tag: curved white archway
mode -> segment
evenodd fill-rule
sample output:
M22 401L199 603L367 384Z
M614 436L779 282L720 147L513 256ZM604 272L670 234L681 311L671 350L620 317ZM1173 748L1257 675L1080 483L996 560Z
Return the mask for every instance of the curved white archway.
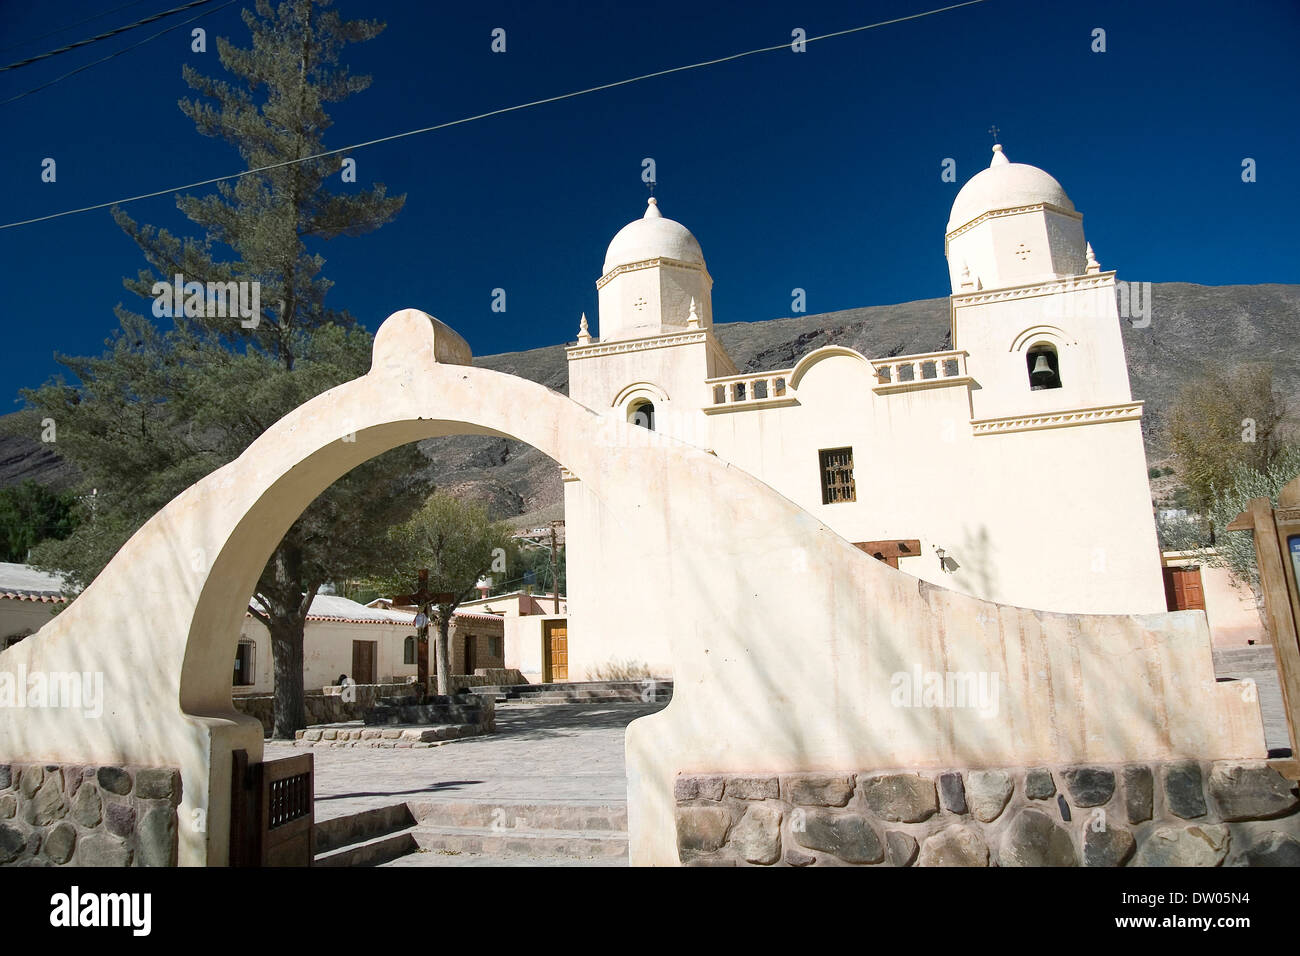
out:
M36 635L0 654L0 670L103 673L104 711L98 719L67 709L10 709L0 715L0 760L177 767L181 769L180 862L221 865L227 860L231 750L262 758L261 724L232 710L229 678L246 604L269 555L293 521L330 483L363 461L404 443L455 433L501 434L531 444L572 472L616 520L603 529L640 568L640 586L627 596L626 626L668 633L676 691L667 709L629 725L626 740L630 851L633 864L677 863L672 780L677 773L1018 765L1080 761L1114 762L1188 755L1209 759L1264 755L1258 707L1214 679L1205 618L1194 612L1126 617L1061 615L997 605L926 584L868 557L769 486L708 453L597 413L535 383L466 364L469 350L453 331L422 312L408 310L392 315L377 333L370 373L318 396L280 420L235 460L182 493L139 530L77 601ZM892 674L925 671L992 671L1004 675L1002 706L992 715L942 709L904 710L890 703ZM1038 673L1050 674L1061 690L1044 696Z

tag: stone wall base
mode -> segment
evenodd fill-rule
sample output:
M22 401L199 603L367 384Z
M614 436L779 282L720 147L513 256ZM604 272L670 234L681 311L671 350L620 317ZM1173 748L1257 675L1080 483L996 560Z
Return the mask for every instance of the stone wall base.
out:
M178 849L178 806L181 796L180 770L169 768L0 763L0 866L176 866Z
M396 728L315 728L296 732L295 746L306 747L364 747L390 749L428 748L450 741L493 732L477 724L447 724L443 725Z
M373 708L380 697L399 697L412 693L412 682L390 684L352 685L347 688L332 686L304 693L305 722L308 727L360 720L367 711ZM242 694L236 688L231 698L236 711L255 717L262 723L264 735L269 737L273 729L274 719L274 698L272 694ZM518 671L511 669L484 669L486 674L464 675L452 675L452 685L463 687L498 686L525 682Z
M675 782L677 845L684 865L1093 866L1300 866L1300 803L1295 786L1262 761L1183 761L1156 764L838 773L680 775Z

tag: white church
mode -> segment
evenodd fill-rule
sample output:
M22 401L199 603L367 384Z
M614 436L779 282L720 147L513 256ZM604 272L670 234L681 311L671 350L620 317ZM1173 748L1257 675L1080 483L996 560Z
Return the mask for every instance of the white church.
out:
M1143 404L1131 395L1116 299L1115 273L1101 270L1083 232L1082 217L1056 179L1039 168L1009 161L1000 145L994 145L991 165L963 185L953 204L944 239L952 290L950 351L880 358L835 345L814 350L789 367L740 374L712 330L711 278L700 244L685 226L664 216L652 197L643 217L622 228L610 243L598 283L599 322L593 333L584 315L577 344L567 349L571 397L595 411L701 447L767 483L843 538L915 578L998 602L1064 613L1164 613L1166 605L1140 422ZM636 593L637 554L619 553L601 529L616 521L573 475L565 472L570 680L611 660L646 662L655 673L669 673L666 635L645 632L635 602L655 597ZM690 507L691 488L647 489ZM755 593L755 602L784 600L783 595Z

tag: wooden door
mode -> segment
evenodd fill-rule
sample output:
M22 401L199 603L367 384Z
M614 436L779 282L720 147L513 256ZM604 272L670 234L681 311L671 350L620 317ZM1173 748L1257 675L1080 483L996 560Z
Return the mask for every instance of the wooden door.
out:
M1205 605L1202 581L1199 567L1165 567L1163 571L1167 605L1169 611L1192 609L1205 610Z
M476 652L477 642L476 636L471 634L464 635L463 651L464 673L470 676L475 672L477 656Z
M546 645L549 676L544 675L544 679L548 682L562 682L568 680L567 656L567 621L562 621L546 622L547 639Z
M377 652L377 642L371 641L352 641L352 678L358 684L374 684L376 680L375 672Z

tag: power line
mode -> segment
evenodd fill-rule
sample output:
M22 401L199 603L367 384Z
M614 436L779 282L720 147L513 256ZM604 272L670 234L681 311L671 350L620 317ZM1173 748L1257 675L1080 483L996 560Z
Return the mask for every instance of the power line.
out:
M99 64L131 51L163 35L234 4L237 0L229 0L220 6L200 13L194 17L180 22L136 43L70 71L49 81L0 102L1 107L46 88ZM211 0L202 0L203 3Z
M117 28L90 38L68 44L54 50L18 61L0 68L0 72L8 71L40 61L106 39L186 10L212 2L212 0L193 0L188 4L146 17L131 24Z
M23 46L81 25L139 4L145 0L132 0L130 2L47 32L7 46L0 48L0 53Z
M205 186L336 155L408 137L441 130L475 121L565 100L646 80L732 61L759 54L790 49L792 43L784 43L645 74L585 89L527 102L424 127L365 141L299 158L287 160L209 179L29 219L2 224L0 229L12 228ZM922 18L968 6L983 3L987 0L967 0L959 3L906 16L807 38L805 44Z

